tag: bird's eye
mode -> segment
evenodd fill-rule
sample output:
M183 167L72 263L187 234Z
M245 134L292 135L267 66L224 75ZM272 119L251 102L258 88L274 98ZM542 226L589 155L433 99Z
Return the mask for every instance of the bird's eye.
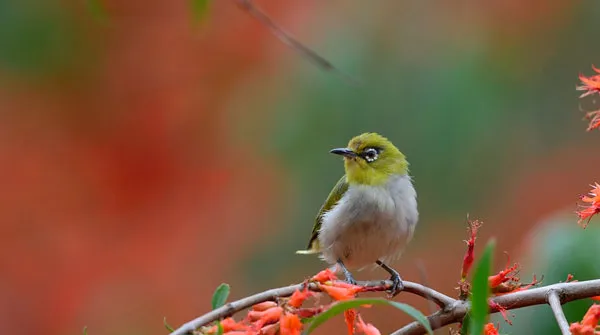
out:
M368 148L364 150L361 156L368 162L370 163L378 159L379 151L375 148Z

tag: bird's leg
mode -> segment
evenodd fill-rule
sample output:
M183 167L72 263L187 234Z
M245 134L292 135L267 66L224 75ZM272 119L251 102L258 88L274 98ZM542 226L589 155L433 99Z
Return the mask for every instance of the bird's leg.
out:
M355 280L350 272L343 263L341 259L338 259L337 263L341 268L345 276L347 282L350 284L356 285L356 280Z
M379 260L375 262L391 275L392 287L390 288L390 292L392 296L394 296L401 292L404 288L401 277L397 271L386 265L386 264Z

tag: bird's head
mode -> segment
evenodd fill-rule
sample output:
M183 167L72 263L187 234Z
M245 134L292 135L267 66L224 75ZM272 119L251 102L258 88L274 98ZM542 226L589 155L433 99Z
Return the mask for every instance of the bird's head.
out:
M376 133L364 133L351 139L348 144L347 148L339 148L333 149L329 152L344 156L344 163L347 179L349 184L377 185L385 184L392 175L404 175L408 173L408 163L404 155L386 138Z

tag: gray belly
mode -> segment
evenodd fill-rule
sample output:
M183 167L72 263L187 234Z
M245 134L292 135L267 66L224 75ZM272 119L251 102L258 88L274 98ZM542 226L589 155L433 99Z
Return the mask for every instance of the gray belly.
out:
M386 185L377 187L369 186L351 186L334 208L324 215L321 229L319 233L319 240L323 259L329 263L334 264L339 258L349 268L361 268L371 264L378 260L389 262L401 255L405 246L412 236L418 217L416 201L416 194L408 176L393 177Z

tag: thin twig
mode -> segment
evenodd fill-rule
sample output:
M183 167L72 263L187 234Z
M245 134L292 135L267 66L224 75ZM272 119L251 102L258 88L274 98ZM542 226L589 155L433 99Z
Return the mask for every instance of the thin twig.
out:
M278 298L291 296L297 290L302 290L306 284L302 283L284 287L272 289L238 300L227 304L186 323L170 334L173 335L183 335L189 333L198 328L206 325L212 322L232 315L235 313L265 301L273 301ZM458 301L430 288L414 282L403 281L404 287L403 292L411 293L432 301L442 308L446 308ZM386 291L393 285L389 279L384 281L378 281L358 282L357 285L361 286L368 287L370 291ZM308 289L318 292L320 291L319 286L315 283L308 283Z
M585 281L560 283L513 293L491 298L490 301L492 305L500 306L505 309L515 309L523 307L548 303L548 295L550 291L556 291L560 292L561 302L565 303L570 301L582 299L600 295L600 279ZM456 303L450 306L428 316L432 328L436 329L462 320L469 309L469 303L462 301L456 301ZM425 334L426 332L422 325L417 322L413 322L396 331L391 335L416 335ZM497 308L491 308L489 312L494 313L498 312Z
M341 77L347 84L356 85L361 84L358 80L338 69L330 62L318 54L314 51L295 39L291 34L287 32L273 21L267 14L254 4L252 0L236 0L237 4L244 10L263 24L281 41L297 52L303 57L325 71L329 71Z
M561 301L559 294L559 291L555 290L549 290L547 298L548 303L551 307L554 315L556 319L562 334L565 335L570 335L571 333L569 329L569 325L567 321L562 308Z

